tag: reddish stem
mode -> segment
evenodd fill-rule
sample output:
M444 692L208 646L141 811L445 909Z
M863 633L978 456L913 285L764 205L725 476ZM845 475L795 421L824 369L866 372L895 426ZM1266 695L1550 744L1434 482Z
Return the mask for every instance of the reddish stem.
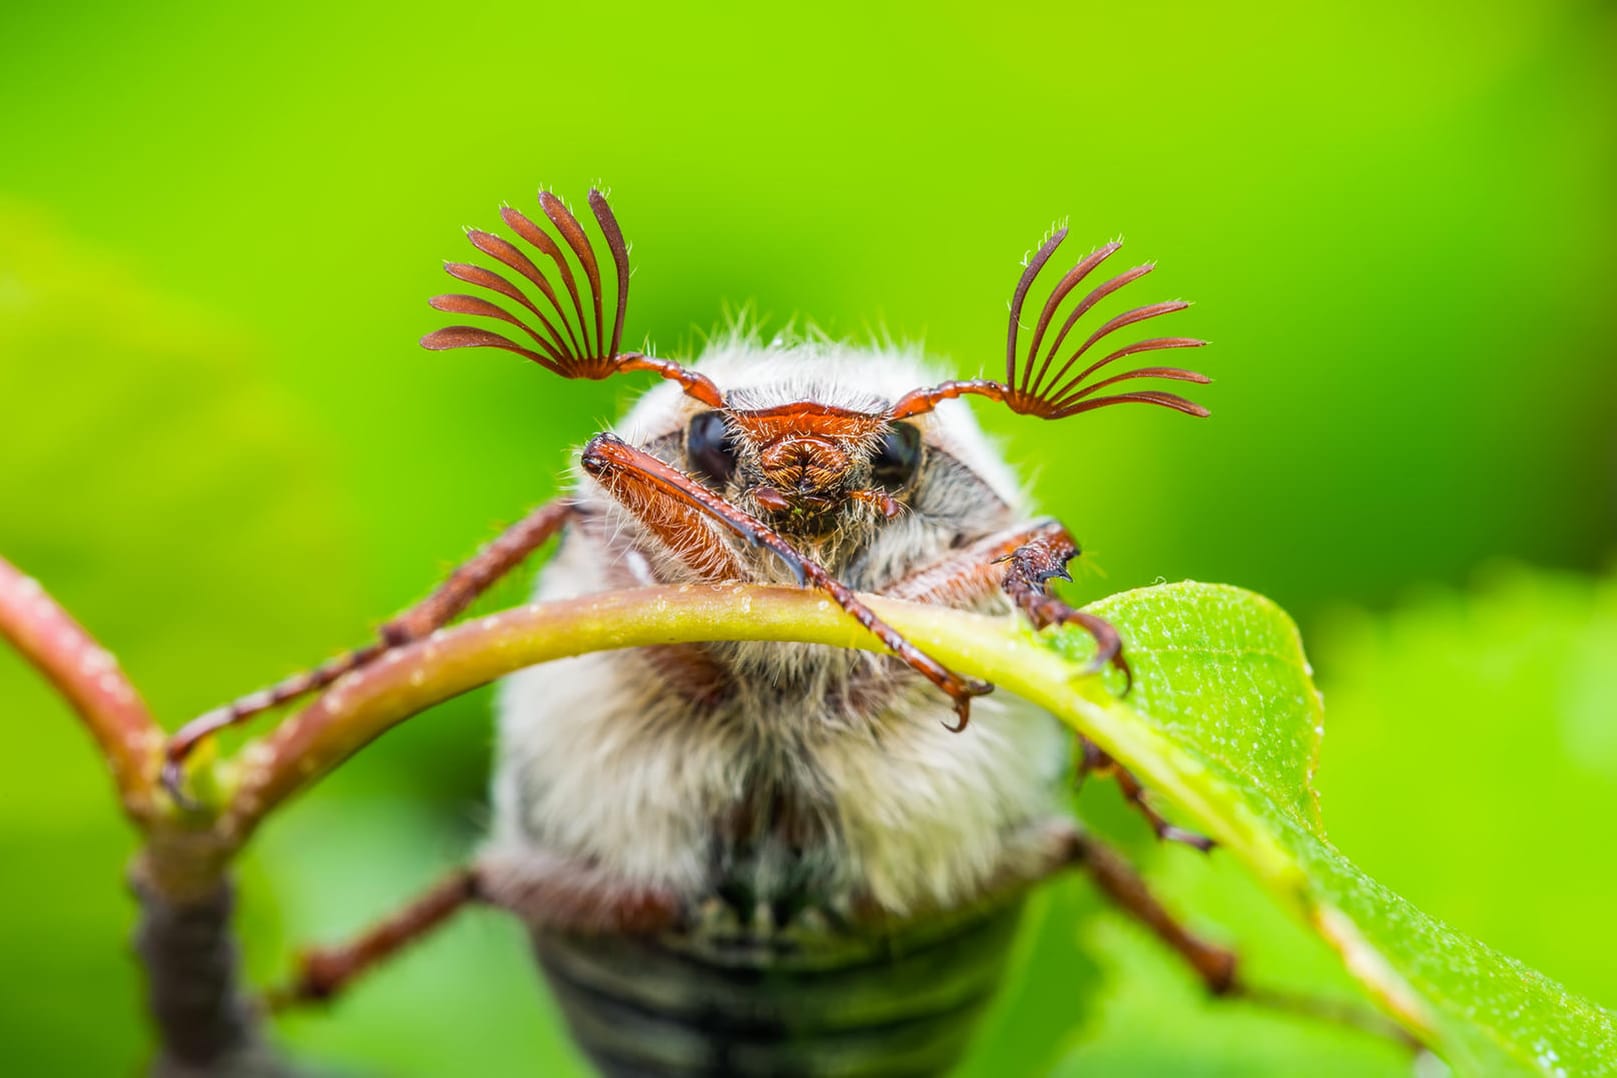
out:
M124 809L137 823L146 821L153 811L152 782L164 736L142 699L119 668L116 659L46 593L42 586L0 557L0 634L61 693L83 720L111 768Z

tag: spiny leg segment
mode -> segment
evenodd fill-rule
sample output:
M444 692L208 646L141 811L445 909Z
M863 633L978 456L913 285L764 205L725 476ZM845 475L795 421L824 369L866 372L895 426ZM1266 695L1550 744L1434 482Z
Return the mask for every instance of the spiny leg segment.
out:
M1118 764L1106 753L1086 737L1080 735L1077 780L1079 787L1091 774L1111 778L1116 782L1125 800L1144 818L1159 840L1179 842L1205 852L1210 851L1215 845L1214 839L1172 824L1149 803L1147 791L1132 772Z
M463 867L437 883L432 888L346 945L305 950L298 957L297 971L290 983L266 992L265 1003L273 1011L307 1003L329 1001L359 977L441 926L466 905L484 899L477 870Z
M1066 839L1065 855L1052 869L1067 867L1081 869L1109 901L1151 932L1190 967L1209 993L1216 998L1248 1002L1267 1009L1277 1010L1395 1040L1415 1051L1423 1046L1403 1028L1369 1009L1349 1003L1251 984L1241 975L1239 954L1206 940L1183 926L1152 893L1148 885L1120 854L1103 842L1074 830Z
M883 593L895 598L965 607L983 601L1002 589L1039 629L1052 625L1077 624L1094 638L1098 650L1085 669L1092 674L1111 664L1133 682L1117 630L1103 619L1072 608L1047 591L1050 579L1071 579L1065 567L1079 552L1077 544L1059 521L1045 520L999 532L951 553L903 578ZM1214 845L1211 839L1168 823L1148 802L1139 780L1081 735L1080 781L1090 773L1115 778L1126 799L1142 814L1160 839L1179 842L1206 851Z
M420 639L447 623L557 532L578 512L569 500L557 500L543 505L509 528L449 576L431 595L382 626L379 640L206 713L183 726L167 743L161 777L164 787L182 804L190 801L183 791L184 761L203 739L260 713L331 684L343 675L373 662L391 650Z
M969 721L971 699L993 690L986 682L957 675L921 651L881 619L846 586L819 565L801 555L773 529L672 466L610 434L600 434L585 447L582 468L623 502L629 503L628 491L639 487L638 503L653 504L669 501L695 509L752 545L767 548L784 562L800 584L811 584L830 595L843 609L885 644L896 656L932 682L952 699L959 723L950 729L963 730ZM650 490L661 497L645 497Z

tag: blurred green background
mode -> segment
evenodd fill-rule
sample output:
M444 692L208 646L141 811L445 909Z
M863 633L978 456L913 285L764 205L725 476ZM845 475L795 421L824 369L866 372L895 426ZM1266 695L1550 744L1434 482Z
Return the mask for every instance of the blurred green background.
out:
M293 0L273 7L9 4L0 23L0 552L37 576L110 645L168 724L355 642L506 522L553 493L570 450L608 421L638 386L559 383L508 355L419 351L444 258L467 255L460 225L493 225L502 199L524 208L541 182L571 197L604 179L635 250L629 337L679 357L746 303L772 326L801 315L840 335L918 338L958 375L996 365L1017 261L1055 217L1069 217L1078 249L1116 235L1163 267L1132 298L1194 297L1171 330L1209 337L1209 422L1128 408L1049 425L984 408L984 419L1092 553L1080 596L1184 576L1237 583L1274 595L1302 621L1330 706L1321 782L1332 836L1359 863L1428 910L1610 1006L1617 1002L1606 832L1617 809L1617 586L1602 582L1617 522L1617 197L1617 11L1599 3L1011 6L890 11L873 4L789 10L400 4L371 10ZM1 1047L17 1073L128 1074L147 1049L120 876L132 844L82 732L19 662L0 654L7 751L0 756ZM972 1065L978 1074L1080 1069L1110 1073L1402 1073L1409 1065L1373 1044L1203 1003L1186 976L1073 882L1040 901L1023 960ZM296 942L342 936L466 854L482 826L490 734L487 693L457 701L393 734L267 828L245 868L243 925L255 977L277 977ZM512 923L481 912L459 922L334 1008L281 1025L298 1053L362 1073L515 1075L579 1071ZM1141 855L1172 900L1208 932L1242 941L1270 980L1341 985L1331 960L1220 859L1154 849L1109 790L1094 789L1084 808Z

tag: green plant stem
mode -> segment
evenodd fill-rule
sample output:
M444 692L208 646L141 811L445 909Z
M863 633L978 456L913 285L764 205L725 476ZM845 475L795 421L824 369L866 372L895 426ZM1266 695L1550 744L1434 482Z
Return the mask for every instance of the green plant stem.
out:
M733 640L794 641L883 652L882 644L821 593L802 589L730 585L666 587L607 593L507 610L436 633L346 676L264 738L256 739L199 784L213 799L198 812L182 813L167 804L141 818L149 839L141 869L160 894L200 902L224 885L228 863L268 814L393 727L433 705L528 666L594 651L686 642ZM1302 868L1255 812L1204 764L1121 702L1100 675L1083 675L1075 660L1013 618L992 618L931 606L866 597L874 611L913 643L960 674L980 677L1057 715L1183 810L1191 821L1242 860L1267 888L1338 947L1347 965L1415 1035L1430 1043L1432 1022L1425 1007L1358 936L1351 921L1319 898ZM4 590L12 610L34 602L33 629L19 634L30 657L63 683L114 762L115 773L151 798L151 722L131 690L113 692L109 702L72 675L73 647L58 652L42 646L38 627L72 623L51 603L46 617L33 589L10 578Z
M229 763L219 787L227 794L216 832L222 848L238 848L274 808L314 783L386 731L428 707L527 666L597 650L715 640L780 640L884 651L880 642L818 592L787 588L729 585L668 587L606 593L503 611L435 634L341 680L324 695ZM1160 731L1140 722L1099 675L1075 676L1075 666L1019 621L865 596L876 613L919 647L957 672L983 678L1057 715L1187 813L1193 823L1241 859L1268 888L1319 931L1338 921L1312 894L1306 875L1258 816L1224 790L1221 781ZM1395 976L1365 978L1370 988L1417 1036L1431 1036L1430 1017ZM1360 941L1338 930L1324 933L1353 967Z
M365 745L418 712L524 667L594 651L683 642L730 640L787 640L884 651L879 641L822 594L798 589L726 585L664 587L607 593L511 609L433 634L341 679L320 698L225 764L221 786L228 794L218 826L226 841L239 846L278 804L317 781ZM910 612L908 624L941 612L934 608L875 600L881 614Z
M529 665L599 650L696 641L777 639L885 652L880 642L819 593L799 589L728 585L667 587L608 593L506 610L433 635L339 681L325 695L237 756L220 827L227 841L238 846L276 805L317 781L360 748L419 711ZM1183 771L1156 763L1179 753L1165 738L1133 721L1098 676L1073 677L1073 667L1019 623L921 604L865 597L875 611L923 650L960 672L989 678L1002 688L1061 715L1112 755L1147 776L1225 844L1251 849L1268 875L1296 871L1255 821L1212 808L1200 786L1184 782Z

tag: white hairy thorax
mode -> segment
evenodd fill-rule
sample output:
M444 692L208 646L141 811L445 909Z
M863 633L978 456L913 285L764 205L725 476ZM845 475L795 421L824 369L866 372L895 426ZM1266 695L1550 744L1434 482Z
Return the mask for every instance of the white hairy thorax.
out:
M977 700L971 726L955 734L950 700L917 674L886 657L813 645L754 643L696 645L701 662L648 649L597 653L529 669L506 679L501 692L494 826L485 861L571 865L623 890L658 889L698 903L737 874L760 896L799 887L833 910L863 903L898 918L970 904L1005 879L1029 878L1044 849L1040 825L1056 814L1054 789L1066 755L1062 735L1050 717L1001 694ZM903 511L893 519L853 512L836 536L801 549L854 589L877 592L950 550L1028 519L1022 491L962 403L952 400L919 419L927 460ZM936 380L913 353L812 340L764 345L740 335L715 343L694 367L725 389L730 406L750 410L804 400L880 413L907 391ZM540 578L536 598L550 601L609 589L695 580L690 571L580 470L573 477L586 524L572 529ZM681 468L685 426L705 406L666 381L649 390L614 430L621 438ZM752 550L717 527L759 582L787 583L791 573L768 551ZM689 666L721 671L727 690L710 699L682 684ZM769 817L764 833L737 836L730 822L739 817ZM977 608L1009 614L1009 605L995 597Z

